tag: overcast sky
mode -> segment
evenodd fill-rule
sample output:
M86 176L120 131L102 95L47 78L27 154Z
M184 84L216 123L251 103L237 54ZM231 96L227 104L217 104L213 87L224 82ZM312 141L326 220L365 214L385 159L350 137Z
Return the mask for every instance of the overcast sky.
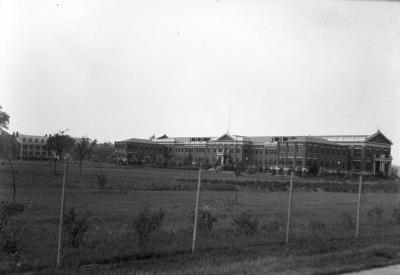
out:
M42 135L68 129L71 136L87 136L104 141L114 141L133 137L147 138L151 135L188 136L220 136L228 129L229 106L231 106L231 133L245 135L373 134L378 128L394 142L393 151L394 163L400 163L400 123L400 3L389 1L284 1L183 0L108 1L0 0L0 104L11 117L10 131Z

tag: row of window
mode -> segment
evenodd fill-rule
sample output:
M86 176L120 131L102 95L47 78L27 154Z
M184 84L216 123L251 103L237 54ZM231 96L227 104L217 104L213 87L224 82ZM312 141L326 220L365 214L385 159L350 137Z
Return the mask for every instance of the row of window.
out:
M36 137L34 140L31 138L28 139L24 137L23 139L22 137L22 142L31 142L29 143L33 142L38 143L39 141L38 137L37 139ZM40 143L44 143L44 140L42 139L41 138Z
M27 145L23 145L23 150L32 150L32 152L35 148L36 151L45 150L46 150L46 147L45 146L41 146Z
M22 156L28 156L26 155L33 156L46 156L47 154L47 152L45 151L40 152L36 151L37 152L29 151L30 152L26 151L22 151Z
M307 151L313 153L328 154L337 155L341 155L346 156L347 154L347 150L346 148L330 147L319 146L308 144L307 147Z
M198 153L206 153L204 152L210 153L210 149L212 148L201 148L185 147L186 148L181 147L177 147L176 149L175 147L175 152L180 153L184 153L182 152L189 153L195 152ZM220 153L224 152L229 153L235 153L235 152L234 148L225 148L225 151L224 148L218 148L214 147L213 150L214 153L217 153L217 151ZM240 152L240 148L236 148L236 153L239 154Z

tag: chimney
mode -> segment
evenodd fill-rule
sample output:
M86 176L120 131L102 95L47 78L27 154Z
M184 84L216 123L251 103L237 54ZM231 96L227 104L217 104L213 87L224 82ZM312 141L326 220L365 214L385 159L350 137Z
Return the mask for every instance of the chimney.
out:
M20 136L19 135L18 130L16 133L16 137Z

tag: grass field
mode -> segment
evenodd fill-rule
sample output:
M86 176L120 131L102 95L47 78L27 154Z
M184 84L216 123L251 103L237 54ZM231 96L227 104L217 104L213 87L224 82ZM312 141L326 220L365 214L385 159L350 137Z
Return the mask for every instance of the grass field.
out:
M399 194L383 190L365 191L362 196L360 239L354 239L355 228L353 222L356 214L357 196L350 187L350 192L325 192L319 188L315 191L307 191L303 188L296 189L293 196L292 220L289 249L284 246L287 213L288 193L277 188L268 188L268 181L275 181L275 185L285 185L286 178L268 176L261 174L241 176L238 203L234 205L236 185L232 181L235 177L230 173L204 172L200 204L218 219L211 232L200 233L197 240L197 251L195 255L190 254L192 237L197 171L169 169L120 167L108 164L85 163L82 175L78 173L77 164L72 164L67 175L66 207L74 206L79 214L89 213L89 228L79 248L73 248L67 245L63 249L63 270L67 272L79 267L82 272L109 272L108 267L118 267L121 272L177 273L186 274L223 273L228 274L248 270L252 273L296 273L300 267L304 274L336 272L395 262L399 259L399 246L400 228L391 215L399 200ZM2 252L3 262L0 266L3 272L14 270L54 271L56 260L62 177L62 162L58 168L59 174L53 176L51 163L43 162L24 162L16 164L17 202L24 206L24 212L13 217L13 222L19 229L15 235L19 253L11 255ZM132 221L146 206L153 210L162 209L166 213L161 227L144 246L139 245ZM11 200L12 188L7 164L0 166L0 200ZM257 222L257 232L247 235L240 231L234 222L244 212ZM296 185L307 184L318 186L328 180L295 178ZM99 189L96 176L101 173L107 176L107 188ZM333 184L357 186L357 182L337 182ZM350 264L343 255L360 259ZM103 264L101 269L93 264ZM377 206L382 210L374 212Z

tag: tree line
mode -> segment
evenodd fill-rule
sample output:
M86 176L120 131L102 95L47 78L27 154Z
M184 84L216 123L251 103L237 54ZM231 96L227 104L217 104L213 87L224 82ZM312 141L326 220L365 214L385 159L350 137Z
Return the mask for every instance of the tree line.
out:
M54 163L53 173L57 174L57 162L65 156L68 155L70 158L79 162L79 172L82 173L82 162L86 160L100 162L111 162L114 151L114 147L111 142L105 143L98 143L96 139L91 139L87 137L73 138L65 133L65 131L61 131L53 135L49 135L46 142L46 150L51 154L51 158ZM12 161L18 158L19 152L19 148L17 140L15 136L7 132L10 119L10 116L0 107L0 158L6 159L8 160L11 172L14 176Z

